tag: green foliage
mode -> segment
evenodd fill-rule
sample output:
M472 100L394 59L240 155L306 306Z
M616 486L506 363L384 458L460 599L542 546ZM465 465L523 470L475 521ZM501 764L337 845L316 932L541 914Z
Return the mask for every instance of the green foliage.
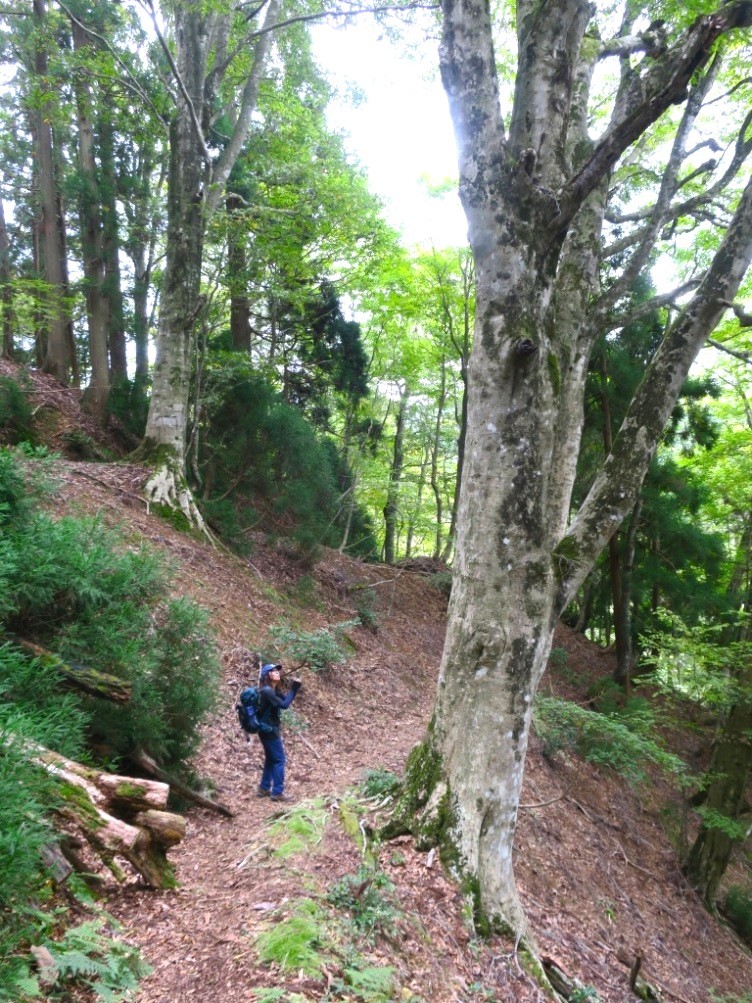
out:
M600 999L598 992L593 986L582 986L576 988L569 997L570 1003L599 1003Z
M653 764L678 777L684 776L685 766L680 759L668 752L649 736L653 719L641 712L625 715L606 715L587 710L573 703L555 698L540 696L535 702L534 725L537 733L542 740L547 754L552 754L560 748L574 749L589 762L611 769L633 785L647 781L646 764Z
M325 960L324 951L328 940L326 924L326 914L317 903L309 899L303 899L294 904L292 913L260 933L255 944L261 962L279 964L285 971L301 971L311 977L319 976Z
M360 788L366 798L379 798L394 797L401 791L403 784L401 778L384 768L366 770Z
M276 987L270 988L252 989L256 1003L284 1003L309 1003L309 997L299 993L289 992L288 990Z
M374 589L370 588L359 588L355 591L353 602L361 625L375 634L378 629L378 616L377 612L378 604L378 597Z
M46 876L41 857L42 848L56 840L47 814L56 801L53 785L44 773L29 765L28 758L10 741L0 757L0 914L0 999L14 999L13 990L18 978L24 975L24 967L16 960L21 945L33 937L38 924L30 904L35 899L41 903L47 896L45 885ZM0 722L0 741L6 742L8 727L19 723L5 711Z
M116 418L126 432L135 440L140 440L144 433L148 414L149 400L143 381L125 379L121 378L113 382L108 400L108 413Z
M291 597L298 606L310 608L315 608L318 604L315 579L310 574L305 574L300 577L291 591Z
M558 670L561 670L567 667L568 659L566 648L561 647L553 647L550 653L549 660L552 667Z
M329 815L321 800L313 800L296 806L269 826L269 843L274 846L274 855L284 861L321 843Z
M140 980L151 972L151 968L141 961L138 950L112 934L113 921L101 918L81 924L67 931L59 943L47 945L59 973L59 981L73 986L86 987L93 991L95 999L107 1003L119 1003L131 998Z
M366 1003L391 1003L395 998L396 985L395 980L395 969L391 967L364 966L364 967L349 967L344 969L343 989L345 993L354 992L357 998L362 1000Z
M66 446L66 452L76 460L85 461L102 462L112 458L109 450L105 449L88 435L80 429L74 429L63 434L62 439Z
M377 869L363 867L355 874L345 876L331 888L327 896L327 902L348 914L350 921L361 936L371 940L378 932L392 932L398 911L390 894L395 889L386 875Z
M347 656L342 646L343 636L347 630L359 625L359 619L343 622L331 628L321 628L312 632L296 631L286 620L269 628L269 647L274 649L282 661L308 665L314 672L322 672L345 661Z
M32 414L25 389L10 377L0 375L0 441L10 445L31 439L31 428Z
M220 668L206 612L187 599L163 600L150 609L127 602L120 610L108 603L99 608L98 614L65 630L61 653L70 653L81 661L91 658L106 658L109 644L109 665L120 675L130 680L133 688L131 700L124 706L99 702L93 727L96 733L108 741L116 752L126 755L133 749L143 748L168 770L185 775L188 761L199 747L201 723L216 705Z
M202 502L211 525L234 546L247 546L246 531L255 525L290 536L307 556L315 555L321 545L338 546L343 532L345 513L338 500L349 474L332 441L316 430L300 411L281 398L276 386L276 375L257 370L248 358L232 353L211 353L204 381L203 432L201 439L201 469L211 488Z
M732 841L742 841L746 839L749 829L749 825L737 819L731 817L714 808L706 806L699 806L696 810L705 829L715 829L725 834Z
M752 893L749 889L734 885L729 888L725 897L723 911L734 929L748 942L752 945Z
M28 495L23 475L19 466L9 449L0 449L0 528L25 518L28 513L29 505Z
M451 593L453 578L452 572L448 570L435 573L427 577L427 581L432 587L436 589L448 598Z
M653 672L646 678L665 695L687 699L720 713L729 709L745 694L738 681L748 664L752 651L749 641L733 639L746 634L746 616L725 618L708 625L688 626L680 616L665 610L660 613L660 628L646 634L653 650L648 664L653 666Z
M18 467L0 452L0 498L5 499L4 510L14 516L0 541L3 562L0 572L0 621L7 630L32 639L59 653L68 662L84 664L127 680L132 684L132 700L125 706L77 696L77 704L89 718L91 735L105 740L111 751L125 755L136 747L143 748L165 767L181 772L198 745L200 724L216 700L219 665L204 611L187 600L168 600L169 576L161 560L150 551L128 549L116 533L108 530L97 520L64 518L56 521L35 509L21 493ZM46 691L38 687L31 694L39 710L46 712ZM44 732L48 745L56 733L49 729Z

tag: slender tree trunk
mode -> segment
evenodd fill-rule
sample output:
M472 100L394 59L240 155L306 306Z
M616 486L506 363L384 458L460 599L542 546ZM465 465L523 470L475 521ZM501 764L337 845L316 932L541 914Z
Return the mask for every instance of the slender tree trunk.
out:
M104 264L104 279L103 292L107 303L109 364L111 381L128 379L128 368L123 296L120 263L120 233L117 203L117 177L115 165L114 136L113 122L109 112L106 108L101 111L99 120L100 153L102 182L100 188L103 213L102 224L102 249Z
M630 525L630 532L620 552L618 534L614 534L608 542L609 565L611 586L616 663L613 676L615 682L629 689L633 664L631 610L631 576L634 557L636 528L640 505L638 500ZM607 458L613 448L613 426L608 391L609 375L604 345L599 360L599 368L601 379L601 391L600 395L603 430L604 452Z
M230 194L226 203L228 218L228 282L230 293L230 320L232 349L249 355L251 348L250 306L247 292L246 249L244 233L238 232L237 224L233 224L233 209L237 202L237 198Z
M404 431L407 403L409 396L409 389L405 387L401 395L396 418L395 436L393 444L392 461L389 474L387 500L383 510L385 526L384 548L383 546L384 560L388 565L394 563L396 551L397 525L399 509L400 485L404 463Z
M45 295L48 307L45 311L46 349L43 366L45 371L52 374L62 383L67 384L73 363L66 327L67 320L64 303L64 289L59 237L53 149L52 126L41 101L36 101L33 111L39 206L38 234L42 269L47 288ZM41 85L48 75L48 60L45 37L47 12L45 0L33 0L33 9L38 39L35 52L35 78Z
M443 410L446 398L446 358L441 359L441 376L439 396L437 402L437 410L431 454L431 469L430 473L431 485L434 496L436 511L436 535L433 556L433 560L439 560L442 552L443 518L443 503L441 487L438 476L438 466L440 451Z
M62 279L63 294L67 302L71 300L66 212L63 197L63 180L65 176L65 166L63 162L61 146L56 140L53 132L53 152L56 200L56 209L58 240L58 249ZM66 306L65 313L65 336L71 361L71 382L76 388L80 388L80 370L73 318L71 310Z
M0 198L0 310L2 314L2 358L12 359L14 352L14 329L13 306L12 273L10 258L10 246L4 210L4 201Z
M110 386L107 343L109 327L109 310L104 291L105 275L100 188L94 149L94 136L91 94L84 75L78 72L74 79L78 120L78 147L80 182L79 204L88 326L89 359L91 368L91 377L84 399L100 425L105 423ZM73 48L79 55L89 49L89 36L79 21L72 20Z
M459 432L457 442L457 459L454 494L452 503L450 525L446 543L440 559L448 563L456 538L457 520L461 490L467 428L468 408L468 375L472 336L473 316L471 310L475 280L474 269L470 261L463 267L464 301L462 342L458 345L460 364L460 379L461 395L459 411Z

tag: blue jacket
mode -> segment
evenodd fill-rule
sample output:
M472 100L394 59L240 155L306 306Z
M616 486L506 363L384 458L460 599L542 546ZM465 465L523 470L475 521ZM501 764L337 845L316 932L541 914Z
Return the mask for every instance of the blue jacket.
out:
M260 692L258 717L272 728L275 735L279 736L281 723L280 716L280 711L289 707L297 694L300 684L293 683L291 688L285 696L280 696L274 688L267 685L261 687Z

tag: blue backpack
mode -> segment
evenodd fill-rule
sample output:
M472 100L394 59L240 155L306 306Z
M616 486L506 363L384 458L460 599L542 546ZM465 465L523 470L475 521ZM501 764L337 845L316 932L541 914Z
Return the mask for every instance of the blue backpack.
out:
M236 707L239 723L244 732L248 734L271 734L274 729L259 717L260 690L256 685L244 689L241 693Z

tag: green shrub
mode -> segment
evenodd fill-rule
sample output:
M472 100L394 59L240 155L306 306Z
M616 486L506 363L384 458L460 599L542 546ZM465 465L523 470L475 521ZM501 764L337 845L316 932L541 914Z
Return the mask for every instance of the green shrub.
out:
M543 742L545 754L552 754L562 748L573 748L589 762L612 769L633 785L647 780L645 765L651 763L676 776L684 776L685 766L681 760L664 749L644 733L644 719L637 713L633 719L621 719L619 715L606 715L587 710L573 703L551 697L539 697L535 703L534 724L536 732Z
M370 588L358 588L354 594L354 605L361 624L375 634L378 629L378 617L377 613L378 603L378 598L374 589Z
M68 454L76 460L84 461L101 462L111 459L112 455L110 451L104 448L88 435L79 429L74 429L62 435L62 440L65 444Z
M348 993L354 993L357 999L362 1000L366 1003L392 1003L396 998L395 968L390 967L361 966L344 968L343 996L347 997Z
M269 647L275 650L281 660L307 666L315 672L321 672L345 661L347 656L342 646L342 638L346 631L360 624L360 620L349 620L329 628L323 628L310 632L296 631L286 620L269 628Z
M371 939L379 932L391 932L398 915L398 911L391 896L394 887L385 874L379 870L363 867L355 874L345 876L332 887L327 896L327 901L335 907L348 913L350 920L358 932L367 939Z
M151 972L151 968L142 962L138 949L126 943L117 937L118 926L110 917L100 917L68 930L60 942L47 944L58 972L58 984L87 988L94 993L94 998L108 1003L118 1003L132 998L139 981Z
M748 889L736 885L730 887L725 897L723 909L724 913L733 927L747 942L752 943L752 892Z
M568 657L566 649L562 647L553 647L550 653L549 660L552 667L558 669L562 669L566 667L568 662Z
M427 581L432 587L436 589L449 599L451 592L453 577L452 572L448 570L434 573L427 577Z
M31 438L32 411L28 402L28 395L21 385L8 376L0 375L0 441L12 445Z
M403 784L402 779L384 767L372 770L366 770L361 785L361 790L366 798L383 798L397 795L401 791Z
M64 518L57 521L25 504L18 485L18 469L0 452L0 496L14 516L0 540L0 622L6 630L34 640L59 653L66 660L110 673L132 683L132 700L124 706L84 697L76 698L89 717L92 735L105 740L111 751L123 755L141 747L167 768L182 772L198 744L200 726L218 695L219 663L203 610L187 600L168 601L169 574L160 557L146 550L128 550L118 535L96 520Z
M128 435L132 436L134 440L139 441L143 438L148 415L149 399L146 387L143 380L131 380L120 378L113 382L108 400L108 413L114 416L121 424Z

